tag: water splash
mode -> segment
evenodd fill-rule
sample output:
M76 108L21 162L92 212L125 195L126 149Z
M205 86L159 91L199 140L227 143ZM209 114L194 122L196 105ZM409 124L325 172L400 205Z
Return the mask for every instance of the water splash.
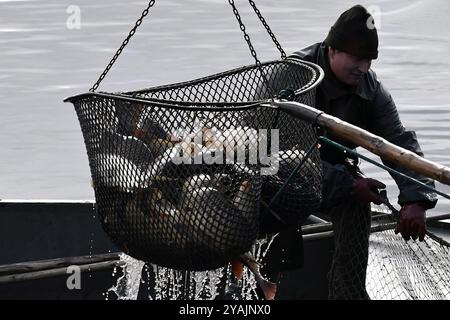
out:
M231 293L230 298L234 300L256 300L260 299L260 298L257 292L257 283L254 274L247 268L245 268L241 281L236 281L231 271L226 273L228 274L227 283L227 290ZM266 238L260 239L256 242L251 251L252 254L256 261L260 261L264 258L277 235L270 236Z
M119 267L114 268L113 275L114 278L118 272L118 268L121 268L122 275L117 279L116 285L110 288L105 295L108 300L109 293L113 293L120 300L137 300L141 284L147 286L149 300L211 300L218 299L251 300L259 299L256 289L257 285L256 280L251 271L245 268L242 279L237 281L231 271L230 266L223 267L213 270L198 272L179 271L155 265L146 264L127 255L121 253ZM275 237L259 240L253 247L252 252L253 256L259 261L264 257L273 241Z
M153 265L153 274L149 275L149 280L153 275L154 281L154 294L149 296L149 299L160 300L175 300L179 299L190 300L212 300L217 298L220 294L219 289L224 272L224 268L201 272L188 272L178 271Z
M145 263L139 260L137 260L123 253L119 255L120 261L119 266L122 270L122 276L118 278L116 285L107 290L106 299L107 301L110 292L116 295L118 300L136 300L138 296L141 279L141 275L142 269ZM115 267L113 273L113 278L117 272L117 267Z

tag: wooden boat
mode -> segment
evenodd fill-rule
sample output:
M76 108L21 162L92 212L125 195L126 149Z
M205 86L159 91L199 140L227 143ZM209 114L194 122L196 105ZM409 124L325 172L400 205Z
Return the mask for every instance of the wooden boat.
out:
M1 200L0 205L0 290L0 299L25 299L100 300L116 298L105 295L121 275L120 270L113 276L113 270L120 262L118 249L108 238L95 215L95 203L91 201L78 201L42 200L36 201L12 200ZM333 235L326 223L317 219L310 219L307 226L303 228L304 237L305 263L303 268L282 273L276 299L327 299L327 274L331 261L331 254L333 247ZM432 217L428 223L431 230L446 240L450 240L450 220L434 220ZM72 273L67 273L67 268L72 265L79 265L82 279L80 289L69 289L66 284ZM148 295L147 288L141 288L137 299L146 299Z

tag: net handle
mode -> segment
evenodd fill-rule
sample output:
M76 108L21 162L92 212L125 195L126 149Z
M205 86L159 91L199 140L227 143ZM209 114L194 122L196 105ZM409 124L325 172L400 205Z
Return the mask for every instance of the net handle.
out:
M143 19L147 16L151 7L155 4L155 0L150 0L146 8L142 13L141 17L136 21L135 25L129 33L125 40L123 42L119 49L118 49L109 63L96 82L89 91L91 92L95 92L109 71L120 55L135 33L138 28L142 23Z

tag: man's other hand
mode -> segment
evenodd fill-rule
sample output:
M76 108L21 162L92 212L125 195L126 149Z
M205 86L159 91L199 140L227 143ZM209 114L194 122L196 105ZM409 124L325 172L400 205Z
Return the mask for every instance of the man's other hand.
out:
M368 178L356 178L353 183L352 186L351 196L358 200L363 202L368 203L372 202L379 205L383 202L379 194L378 189L382 189L386 188L386 185L379 181L374 179Z
M426 233L426 219L425 221L426 214L426 210L421 204L417 203L405 204L400 211L400 218L395 230L396 235L400 232L403 238L407 241L411 238L415 240L419 237L419 241L423 241Z

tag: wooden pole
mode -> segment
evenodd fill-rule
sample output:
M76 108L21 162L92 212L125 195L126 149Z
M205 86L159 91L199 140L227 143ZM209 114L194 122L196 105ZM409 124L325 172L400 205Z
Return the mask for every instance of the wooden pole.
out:
M293 116L312 123L316 123L335 135L341 138L364 148L390 162L397 163L403 167L409 169L447 185L450 185L450 168L423 158L410 151L395 145L380 137L369 132L309 106L295 102L287 102L276 100L268 104L264 105L272 108L276 107Z
M49 269L43 270L16 274L12 274L0 276L0 284L34 280L53 277L67 275L67 266L62 268ZM113 260L109 261L106 261L89 264L79 266L81 272L90 271L96 271L108 269L111 269L120 264L121 262L117 260Z
M97 263L111 261L119 261L119 252L112 253L86 256L68 257L45 260L25 262L7 265L0 266L0 277L5 275L23 273L41 271L51 269L66 268L71 265L84 265Z

